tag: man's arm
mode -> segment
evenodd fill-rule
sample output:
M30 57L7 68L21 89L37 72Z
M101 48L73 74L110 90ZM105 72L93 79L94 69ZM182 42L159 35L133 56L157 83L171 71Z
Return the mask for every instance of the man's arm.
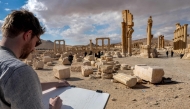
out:
M66 81L61 81L59 82L51 82L41 83L42 91L55 87L57 88L60 87L65 87L70 86L68 82Z

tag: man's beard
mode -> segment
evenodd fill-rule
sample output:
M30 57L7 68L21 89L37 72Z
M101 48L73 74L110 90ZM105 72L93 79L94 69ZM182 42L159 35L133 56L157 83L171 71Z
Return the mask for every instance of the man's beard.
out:
M32 46L31 40L30 42L24 45L22 51L21 49L21 54L19 58L22 59L26 59L32 51L31 52Z

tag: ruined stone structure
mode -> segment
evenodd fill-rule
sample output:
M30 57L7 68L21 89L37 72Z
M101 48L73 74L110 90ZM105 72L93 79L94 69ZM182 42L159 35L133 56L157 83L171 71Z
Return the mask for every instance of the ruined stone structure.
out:
M109 52L110 48L110 38L96 38L96 49L98 49L98 40L102 40L102 51L104 51L104 45L105 47L104 43L104 40L107 39L108 40L108 44L107 49Z
M149 19L148 19L147 32L147 45L150 45L151 47L151 40L153 37L152 32L151 34L152 25L153 21L151 15Z
M54 53L58 53L63 54L61 53L65 52L66 48L65 50L65 40L55 40L54 43ZM57 41L58 43L58 48L57 45ZM60 43L63 42L63 44Z
M181 26L178 22L176 25L176 31L175 29L174 34L173 45L174 43L173 47L173 51L177 53L181 53L184 54L184 51L187 47L187 32L188 24L184 24L184 26Z
M92 40L90 38L90 51L94 50L93 49L92 44Z
M158 36L158 49L164 48L165 42L164 41L164 37L165 36L162 35Z
M155 48L151 48L151 40L153 37L152 33L151 32L153 21L151 15L148 20L147 29L147 45L141 45L140 48L140 56L146 58L154 58L158 57L158 56L157 52Z
M132 55L131 46L131 42L132 34L134 31L132 27L134 26L133 17L133 15L128 11L130 10L123 10L122 12L123 22L121 22L122 28L122 39L121 37L122 41L121 40L122 44L122 53L125 57L127 52L130 57Z

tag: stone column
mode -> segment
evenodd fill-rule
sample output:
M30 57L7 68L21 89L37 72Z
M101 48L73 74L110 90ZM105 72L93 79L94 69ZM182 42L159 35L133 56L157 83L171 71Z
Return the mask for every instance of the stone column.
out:
M56 50L56 41L54 41L54 53L58 52Z
M131 46L131 42L132 34L134 31L132 27L130 26L129 25L128 32L128 55L131 56L132 55Z
M165 45L164 36L162 36L162 46L164 49Z
M99 39L96 39L96 49L97 51L98 41L97 40Z
M122 42L121 40L122 44L122 55L123 53L126 57L126 29L125 22L121 22L122 28Z
M90 38L90 51L92 51L92 40Z
M160 49L160 36L158 36L158 49Z
M108 38L108 51L110 51L110 38Z
M128 36L128 55L131 56L132 55L131 50L131 37Z
M102 39L102 52L104 49L104 39Z
M188 24L185 24L184 27L184 43L185 43L184 47L187 48L187 30Z
M147 45L150 45L151 48L151 35L152 21L152 17L150 15L150 18L148 20L147 33Z

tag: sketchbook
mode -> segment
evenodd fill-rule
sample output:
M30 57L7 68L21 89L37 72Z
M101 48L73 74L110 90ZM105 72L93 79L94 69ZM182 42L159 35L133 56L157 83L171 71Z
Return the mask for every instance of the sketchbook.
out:
M94 91L80 88L72 87L66 87L62 88L54 88L44 91L43 92L43 101L45 109L48 109L49 107L49 98L54 98L56 96L61 96L59 97L63 100L62 107L61 109L104 109L106 104L109 97L109 94L107 93L103 93L100 91Z

